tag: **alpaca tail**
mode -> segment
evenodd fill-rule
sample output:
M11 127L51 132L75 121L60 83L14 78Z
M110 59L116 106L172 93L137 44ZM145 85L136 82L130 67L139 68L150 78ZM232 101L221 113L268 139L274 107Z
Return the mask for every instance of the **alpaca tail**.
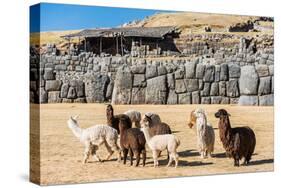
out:
M68 126L76 137L79 139L81 139L82 134L83 130L84 129L80 128L77 122L77 120L71 117L67 122L68 124Z
M180 144L180 141L176 136L176 140L177 148Z

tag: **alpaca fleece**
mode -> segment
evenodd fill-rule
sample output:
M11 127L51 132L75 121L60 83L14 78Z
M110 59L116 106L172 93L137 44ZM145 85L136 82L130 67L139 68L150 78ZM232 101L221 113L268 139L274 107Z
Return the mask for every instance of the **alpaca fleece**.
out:
M135 127L140 128L141 114L141 113L135 110L130 110L123 113L126 115L130 118L131 122L135 124Z

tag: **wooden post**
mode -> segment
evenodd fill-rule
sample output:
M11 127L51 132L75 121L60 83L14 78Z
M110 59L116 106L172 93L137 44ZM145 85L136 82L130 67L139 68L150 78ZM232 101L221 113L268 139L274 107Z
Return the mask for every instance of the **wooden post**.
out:
M86 38L85 36L84 45L84 51L87 52L87 43Z
M122 34L120 38L121 42L120 40L121 48L121 54L123 57L123 43L122 38L123 40Z
M100 37L100 55L102 52L102 37Z
M116 35L116 54L118 54L118 35Z

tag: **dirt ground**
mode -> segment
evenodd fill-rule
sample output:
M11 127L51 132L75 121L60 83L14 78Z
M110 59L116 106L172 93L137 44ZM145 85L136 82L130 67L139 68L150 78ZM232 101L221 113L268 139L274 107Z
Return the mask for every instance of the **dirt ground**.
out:
M154 169L150 149L146 147L147 153L147 162L145 167L130 167L128 161L126 165L116 162L117 155L113 155L112 160L101 163L94 161L91 157L87 164L82 164L84 146L72 133L68 127L66 121L72 115L79 115L78 123L84 128L97 124L106 124L105 110L106 104L43 104L40 109L41 117L40 133L41 179L41 184L57 184L78 183L108 181L117 180L140 179L160 178L182 176L189 176L213 174L218 174L248 172L272 171L274 167L273 138L274 133L273 112L273 107L247 107L224 105L114 105L115 114L122 113L129 109L136 109L142 113L149 112L154 112L160 114L162 121L170 125L174 134L181 140L181 144L178 149L180 160L178 168L170 167L166 167L166 152L163 152L160 161L160 167ZM218 119L214 118L214 113L220 108L225 108L231 115L230 119L232 127L245 125L249 126L255 131L257 140L256 149L249 166L233 167L233 160L225 157L224 150L220 141L217 127ZM195 128L191 129L187 127L190 111L198 107L202 107L207 111L208 117L208 121L212 123L216 135L214 157L206 159L201 159L196 149L196 137ZM105 147L101 146L98 153L102 159L106 156Z

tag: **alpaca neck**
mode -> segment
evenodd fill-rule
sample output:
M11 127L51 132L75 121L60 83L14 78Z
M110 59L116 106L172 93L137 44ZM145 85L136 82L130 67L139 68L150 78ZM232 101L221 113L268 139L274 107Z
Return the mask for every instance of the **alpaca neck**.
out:
M69 126L73 133L77 138L81 139L82 134L83 130L74 122L70 122L69 125Z
M223 142L227 142L230 140L231 132L231 127L230 122L228 117L224 117L220 119L219 127L219 131L220 137ZM227 143L223 143L225 144Z
M142 129L147 143L149 143L149 142L151 138L150 134L149 133L149 128L144 128Z
M207 123L207 120L205 116L206 115L202 115L198 118L197 118L196 122L197 126L197 133L200 133L198 134L202 133L202 130L205 130L207 126L206 127Z

